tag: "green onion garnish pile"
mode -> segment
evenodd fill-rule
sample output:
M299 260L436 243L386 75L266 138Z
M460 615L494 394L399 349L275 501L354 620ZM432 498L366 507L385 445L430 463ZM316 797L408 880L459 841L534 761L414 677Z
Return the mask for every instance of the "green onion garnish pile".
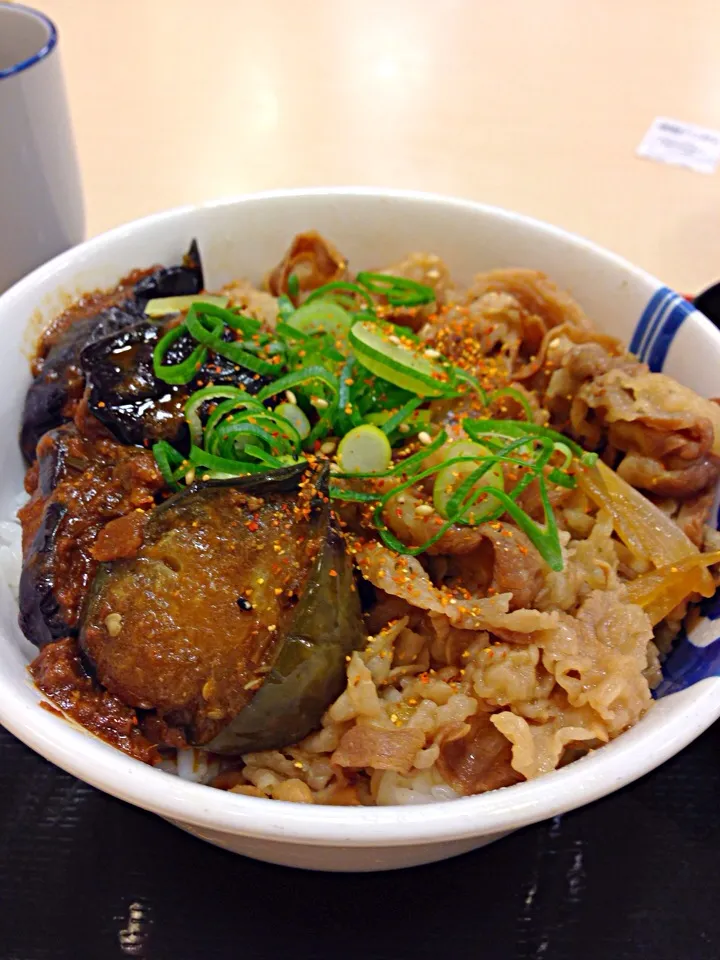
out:
M278 468L313 455L337 452L339 468L329 489L332 497L369 504L381 540L398 553L417 555L429 548L454 524L471 525L496 520L506 513L523 530L553 570L563 569L562 553L547 484L573 487L576 481L569 471L574 458L589 465L595 458L562 435L532 422L532 410L521 392L508 386L487 394L472 375L451 363L408 330L385 319L374 298L379 297L391 308L414 308L434 302L434 291L422 283L378 273L360 272L354 282L334 282L314 290L298 308L288 296L280 296L278 322L271 332L258 321L222 304L224 298L201 296L167 301L167 311L188 309L183 321L168 330L154 349L153 361L155 376L172 385L187 385L215 353L266 382L255 395L237 386L206 385L189 395L184 411L190 434L190 449L186 456L165 440L154 444L153 453L167 485L175 491L198 474L205 479L228 478ZM421 546L407 546L389 530L383 517L395 496L433 476L434 532ZM450 444L447 433L432 426L429 401L454 399L471 392L481 409L501 395L517 401L528 420L463 419L460 424L469 439ZM536 480L545 520L539 525L517 504L518 495ZM190 355L180 363L168 363L168 351L185 334L195 343ZM392 463L392 450L420 436L410 455ZM374 493L372 480L395 478L398 484ZM513 489L505 490L505 473L514 471L518 479ZM150 301L153 315L162 316L163 301ZM428 458L440 451L445 458L427 467ZM296 297L298 285L291 276L287 289Z

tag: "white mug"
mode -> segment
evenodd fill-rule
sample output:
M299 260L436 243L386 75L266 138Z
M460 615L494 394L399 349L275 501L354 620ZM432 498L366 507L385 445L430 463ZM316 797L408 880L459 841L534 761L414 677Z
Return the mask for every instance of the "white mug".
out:
M59 57L57 31L53 22L42 13L14 3L0 2L0 292L43 262L82 240L84 233L84 212L80 179Z

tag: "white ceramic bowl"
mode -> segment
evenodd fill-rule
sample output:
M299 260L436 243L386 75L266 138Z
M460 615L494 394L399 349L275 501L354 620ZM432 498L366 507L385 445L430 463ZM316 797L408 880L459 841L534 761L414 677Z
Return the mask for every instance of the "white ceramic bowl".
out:
M720 333L703 317L649 275L588 242L525 217L469 202L413 193L364 189L321 189L249 196L231 201L170 211L124 226L76 247L35 271L0 298L0 409L6 429L0 465L0 507L6 516L22 487L23 468L15 437L28 380L27 352L40 326L66 303L68 297L93 288L110 286L133 267L176 262L194 235L199 239L209 289L241 275L258 280L280 257L295 232L314 227L336 242L355 268L384 265L413 250L433 251L446 259L458 280L467 281L478 270L506 266L539 267L574 294L601 330L624 338L648 361L709 397L715 391L720 362ZM249 798L184 781L132 759L38 706L38 697L25 668L35 651L18 630L16 606L5 584L0 584L0 721L20 739L54 763L100 789L156 813L204 839L248 856L285 865L331 870L376 870L436 861L479 847L517 828L572 809L603 796L646 773L684 747L720 715L720 679L713 676L718 656L712 619L707 619L669 662L664 695L637 727L585 758L543 778L476 797L420 806L373 808L317 807Z

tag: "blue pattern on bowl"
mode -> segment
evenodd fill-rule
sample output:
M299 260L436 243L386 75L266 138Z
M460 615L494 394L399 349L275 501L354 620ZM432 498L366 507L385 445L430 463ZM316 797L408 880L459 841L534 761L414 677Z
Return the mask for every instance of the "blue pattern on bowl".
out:
M716 595L700 603L701 614L705 619L691 631L694 636L702 641L702 646L692 641L684 629L675 643L671 652L662 665L663 680L653 693L656 698L684 689L701 680L711 676L720 676L720 637L708 640L707 634L712 623L720 618L720 590ZM693 306L669 288L661 287L654 294L642 314L631 339L629 349L648 365L651 371L660 372L663 368L670 346L682 323L694 310ZM720 530L720 515L716 524Z
M671 343L683 321L694 311L693 306L672 290L666 287L660 287L653 296L640 317L629 346L630 351L646 362L652 372L658 372L662 370Z

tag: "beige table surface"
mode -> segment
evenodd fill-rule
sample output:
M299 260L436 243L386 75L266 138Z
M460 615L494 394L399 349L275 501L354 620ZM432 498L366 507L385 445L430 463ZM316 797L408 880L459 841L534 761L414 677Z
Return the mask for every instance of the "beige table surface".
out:
M683 291L695 291L720 277L720 174L706 175L638 159L634 152L651 120L658 114L720 128L720 2L716 0L353 0L37 0L58 25L85 186L90 234L165 207L267 188L327 184L360 184L418 188L474 198L528 213L586 235L633 260Z

